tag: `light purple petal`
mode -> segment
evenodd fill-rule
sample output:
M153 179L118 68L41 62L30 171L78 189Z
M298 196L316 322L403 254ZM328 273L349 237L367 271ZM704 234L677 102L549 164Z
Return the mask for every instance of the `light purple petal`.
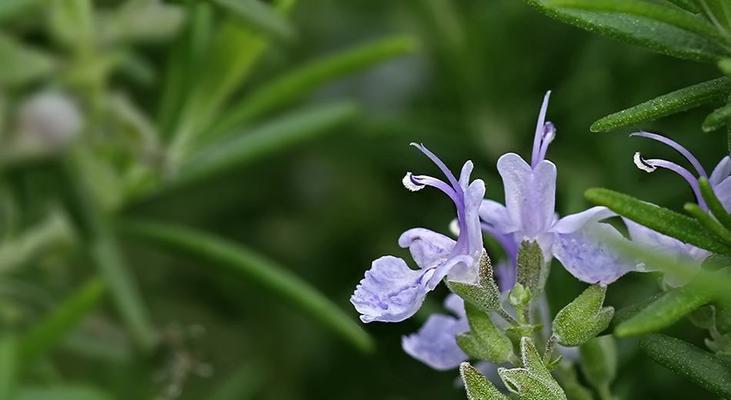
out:
M731 209L731 177L728 177L717 184L713 186L714 193L727 211Z
M427 268L436 264L437 262L442 261L449 256L455 244L454 240L446 236L424 228L414 228L408 230L401 235L398 242L402 248L409 248L411 254L417 265L421 268Z
M709 180L712 186L716 186L731 175L731 157L725 155L722 159L713 170Z
M479 213L481 220L489 224L494 228L496 232L503 233L512 233L519 229L519 227L515 226L512 221L505 206L493 200L486 199L481 202Z
M628 230L631 241L649 251L655 252L685 265L692 265L699 269L703 260L711 254L707 251L668 236L661 234L630 220L623 218ZM665 284L674 287L681 286L688 282L690 278L687 276L677 276L671 273L665 272L663 278ZM639 271L646 272L659 271L642 264L638 268Z
M470 331L464 308L464 304L458 296L451 294L445 301L445 307L457 314L458 318L440 314L431 315L417 333L402 338L402 346L405 352L420 361L437 370L447 370L457 368L461 362L465 361L469 358L460 348L456 340L457 335Z
M521 157L514 153L509 153L500 157L497 164L498 170L503 180L505 191L506 207L511 220L518 226L526 238L531 238L547 231L554 221L556 176L556 167L552 162L544 160L539 162L533 170Z
M375 321L388 322L399 322L411 317L421 306L425 296L428 291L427 284L435 270L411 270L403 259L391 256L384 256L374 261L370 270L365 273L365 278L360 282L350 300L361 315L360 319L366 323Z
M483 248L483 242L482 231L479 213L480 207L485 194L485 184L480 178L469 184L464 194L465 198L464 200L465 204L464 216L465 220L464 224L467 230L467 254L479 257L479 253L481 253Z
M614 212L605 207L597 206L578 213L569 215L562 218L554 224L551 230L553 232L561 234L568 234L573 233L581 229L588 223L593 222L597 222L610 217L617 216Z
M496 278L498 286L501 292L506 292L513 288L515 285L517 277L516 275L517 271L514 263L506 260L501 260L503 261L498 262L494 269L495 278Z
M580 230L570 234L557 234L553 249L554 255L573 276L584 282L593 284L598 283L604 285L610 284L626 273L635 269L637 263L621 255L612 247L611 242L625 240L617 230L610 225L602 223L590 223Z

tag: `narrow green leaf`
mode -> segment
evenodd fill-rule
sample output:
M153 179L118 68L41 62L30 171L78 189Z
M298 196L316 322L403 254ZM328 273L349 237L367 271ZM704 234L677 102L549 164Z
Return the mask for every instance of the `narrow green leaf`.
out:
M157 248L165 249L178 255L188 257L216 267L228 270L273 292L348 341L364 352L371 351L373 347L371 339L365 331L339 308L314 288L297 276L275 263L244 247L209 234L185 227L157 223L128 221L119 224L121 233Z
M727 229L731 230L731 216L716 195L710 183L707 178L701 177L699 180L699 185L702 196L704 200L707 204L714 217Z
M22 364L27 364L33 361L38 357L52 349L72 329L97 305L104 291L104 286L100 280L95 278L88 281L74 293L60 304L47 316L36 325L24 336L19 344L19 356Z
M113 11L100 16L99 30L96 40L108 46L116 45L120 43L139 42L158 42L170 38L178 32L184 20L184 13L181 7L177 5L172 5L152 0L128 0Z
M593 132L604 132L621 127L657 119L666 116L678 113L710 103L724 100L731 90L731 79L724 77L715 79L674 91L602 118L593 123L589 130Z
M565 8L587 10L601 12L625 14L639 17L643 17L670 25L707 37L719 40L723 38L717 29L703 18L693 14L657 3L650 3L645 1L631 0L550 0L549 6Z
M731 104L728 104L715 110L707 116L702 125L702 129L706 132L710 132L720 128L728 124L731 119Z
M315 60L288 73L261 87L230 108L209 132L207 136L216 136L227 133L239 126L273 109L294 101L302 97L327 82L369 67L378 63L409 52L413 51L416 45L414 40L407 36L396 36L383 39Z
M40 51L22 44L11 37L0 34L0 72L0 86L19 86L46 77L53 71L54 63L52 58L48 55Z
M669 24L643 17L613 13L582 10L564 9L550 5L551 0L524 0L529 4L547 16L592 32L600 33L619 40L645 47L660 53L680 58L706 62L714 62L727 54L726 50L719 44L712 40Z
M70 385L55 385L48 387L26 387L19 390L17 396L12 400L101 400L113 400L112 396L106 393L91 387Z
M94 37L93 12L93 5L91 0L55 0L49 3L49 23L53 38L60 41L67 46L79 52L85 52L92 48L92 42Z
M351 103L334 103L315 106L286 115L235 137L227 138L214 143L191 156L189 161L182 165L180 171L170 185L176 187L194 183L243 165L252 161L271 154L330 131L335 127L356 116L357 108Z
M721 223L708 213L702 209L698 204L692 203L686 203L684 208L688 213L694 217L706 228L711 232L716 235L717 239L727 244L731 244L731 231L725 228Z
M18 381L18 344L15 337L7 335L0 339L0 399L13 399L15 394L16 388Z
M699 11L698 7L696 5L693 1L694 0L667 0L670 2L681 8L694 13L698 13Z
M586 191L585 196L588 200L598 205L603 205L623 216L655 231L707 250L718 253L731 255L731 247L721 243L696 220L668 209L662 208L656 205L642 201L627 195L606 189L594 188Z
M728 364L716 357L684 341L660 334L652 334L640 339L640 348L653 360L707 390L723 398L731 398L731 369Z
M691 284L685 286L671 289L665 292L658 298L645 307L628 319L617 325L613 333L619 337L623 337L636 336L658 331L671 325L690 313L711 301L711 294L706 290L700 289Z
M460 374L466 390L468 400L507 400L509 398L496 389L494 385L476 369L466 362L460 365Z
M42 4L42 0L4 0L0 2L0 21L11 20L15 17L23 14L33 10Z
M284 39L290 39L294 33L294 27L279 13L266 3L259 0L211 0L211 2L230 14L245 24L263 32Z

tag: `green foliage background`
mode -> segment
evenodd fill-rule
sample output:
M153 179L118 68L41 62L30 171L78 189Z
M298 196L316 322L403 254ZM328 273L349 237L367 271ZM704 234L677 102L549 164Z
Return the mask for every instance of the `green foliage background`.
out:
M719 76L715 66L682 61L588 33L544 17L522 2L511 0L469 0L363 1L307 0L295 6L290 19L295 31L289 39L276 39L240 91L252 90L297 64L391 34L405 34L417 39L417 51L328 84L291 106L321 104L334 99L351 99L362 107L357 116L323 136L195 184L132 205L119 218L151 219L195 227L246 245L303 278L355 319L356 315L347 300L372 259L384 254L405 254L395 243L400 232L419 225L445 231L452 214L451 205L435 192L406 192L399 182L406 171L434 171L407 143L422 141L454 168L469 158L476 163L476 175L486 180L489 198L502 199L502 188L495 170L496 159L505 152L529 153L538 109L545 90L554 90L548 118L556 124L559 133L548 154L559 170L558 209L563 214L585 209L584 191L590 187L607 187L678 210L693 197L685 182L668 173L645 174L634 167L631 155L640 149L646 155L674 157L668 150L627 136L629 129L608 133L589 133L589 125L600 117L670 91ZM400 337L417 329L428 313L439 310L444 291L430 298L422 312L405 323L366 325L377 347L366 355L259 285L204 262L170 255L140 242L121 239L122 248L165 345L150 354L133 352L109 297L84 321L100 342L66 340L20 381L51 388L64 384L92 385L122 399L148 398L163 391L171 380L158 377L183 356L212 367L210 376L187 375L179 397L183 399L236 398L277 399L464 399L464 392L456 386L457 372L436 372L408 357L400 348ZM2 306L27 310L22 304L42 302L46 311L80 285L91 268L57 259L38 258L3 278ZM620 371L614 391L621 399L711 399L711 395L689 384L640 353L635 339L620 340ZM688 147L709 170L727 153L724 134L701 132L700 122L711 109L703 108L642 125L643 129L664 132ZM161 91L169 43L143 47L143 53L161 74L145 87L114 77L112 86L124 88L142 108L153 107ZM607 304L620 308L658 292L655 276L631 274L609 288ZM584 286L555 266L547 292L554 312L579 294ZM9 180L53 175L54 164L38 163L4 171ZM701 345L705 333L684 321L669 331ZM51 183L34 178L26 193L34 202L54 189ZM3 23L3 31L19 32L24 42L45 46L44 38L23 34L22 24ZM19 300L10 289L15 283L32 288ZM193 327L202 327L194 338L175 339ZM114 5L115 1L99 1L99 7ZM22 96L24 88L11 95Z

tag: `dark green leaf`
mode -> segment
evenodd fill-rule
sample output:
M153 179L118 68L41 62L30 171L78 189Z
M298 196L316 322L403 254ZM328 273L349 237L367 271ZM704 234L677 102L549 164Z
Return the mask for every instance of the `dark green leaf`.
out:
M593 123L589 130L593 132L603 132L637 123L649 121L698 107L710 103L724 100L731 90L731 79L723 77L677 90L632 107L604 117Z
M718 40L723 38L717 29L711 24L701 17L673 7L666 6L661 4L635 0L550 0L549 6L574 9L587 10L602 12L623 14L646 18L673 26L687 31Z
M29 363L58 344L71 329L75 328L79 321L89 313L98 303L104 291L104 286L100 280L92 279L86 283L68 298L61 303L46 317L33 327L28 333L24 335L20 343L20 359L23 364Z
M0 399L13 399L18 381L18 345L17 340L14 336L5 334L0 340Z
M728 104L715 110L707 116L702 125L702 129L706 132L713 131L722 127L728 124L731 119L731 104Z
M658 363L662 365L720 397L731 398L731 369L728 364L716 357L684 341L660 334L652 334L641 339L640 346L645 353Z
M668 209L662 208L656 205L639 200L630 196L606 189L594 188L586 191L585 195L588 200L598 205L603 205L623 216L655 231L713 252L731 255L731 247L721 243L696 220Z
M48 387L27 387L19 390L17 396L12 400L101 400L113 400L112 396L106 393L90 387L65 385L55 385Z
M667 0L670 2L676 5L676 6L684 9L691 12L698 13L699 11L698 7L696 5L693 0Z
M665 23L642 17L612 13L578 10L570 10L558 8L550 5L550 0L525 0L531 5L546 15L556 19L592 32L597 32L626 42L643 46L663 54L686 59L707 62L714 62L728 53L717 43L709 39Z
M192 258L205 264L208 269L215 267L227 270L269 290L301 310L363 351L371 351L374 346L369 335L336 305L301 278L272 261L239 244L230 242L218 237L186 227L158 223L126 221L119 225L120 232L130 237L151 245L155 248L168 250L179 256Z
M703 198L716 219L727 229L731 229L731 216L716 195L710 183L707 178L701 177L699 180L699 186Z

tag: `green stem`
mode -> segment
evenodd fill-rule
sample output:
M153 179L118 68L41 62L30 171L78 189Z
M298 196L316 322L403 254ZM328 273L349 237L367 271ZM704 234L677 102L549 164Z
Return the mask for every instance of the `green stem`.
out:
M600 400L613 400L613 397L610 390L609 385L603 385L599 387L598 386L597 390Z
M112 298L133 339L139 347L146 351L155 346L158 338L147 309L143 302L139 289L124 260L113 232L106 217L98 207L92 196L90 184L85 178L77 153L81 149L74 149L67 158L65 166L65 171L73 189L73 202L79 213L83 225L81 228L86 237L89 256L98 269L101 276L108 287Z

